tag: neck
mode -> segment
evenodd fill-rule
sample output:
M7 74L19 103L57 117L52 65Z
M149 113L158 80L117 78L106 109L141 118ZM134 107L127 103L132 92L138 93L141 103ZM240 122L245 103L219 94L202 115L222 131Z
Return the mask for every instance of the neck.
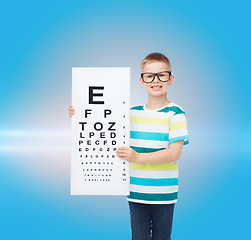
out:
M158 96L155 97L155 96L148 95L148 101L146 105L146 107L154 109L156 109L166 105L170 103L170 101L168 100L166 95Z

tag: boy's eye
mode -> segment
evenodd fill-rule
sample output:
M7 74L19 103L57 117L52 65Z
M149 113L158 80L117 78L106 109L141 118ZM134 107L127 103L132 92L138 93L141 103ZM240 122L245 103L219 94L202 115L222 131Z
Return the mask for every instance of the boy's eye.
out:
M160 77L165 76L164 74L159 74Z
M152 78L154 76L150 74L148 74L144 77L148 78Z

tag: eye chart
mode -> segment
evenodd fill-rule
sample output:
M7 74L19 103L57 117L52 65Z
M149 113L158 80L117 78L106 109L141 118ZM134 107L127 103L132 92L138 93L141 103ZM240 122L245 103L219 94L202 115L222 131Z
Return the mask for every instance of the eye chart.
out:
M115 152L118 147L125 146L130 146L130 67L72 67L72 104L76 112L72 117L72 142L71 165L71 195L129 195L129 162L118 157Z

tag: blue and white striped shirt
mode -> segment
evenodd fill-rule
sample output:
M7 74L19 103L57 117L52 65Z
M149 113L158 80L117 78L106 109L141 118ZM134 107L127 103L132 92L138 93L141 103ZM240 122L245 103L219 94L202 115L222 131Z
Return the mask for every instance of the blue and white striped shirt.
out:
M183 109L178 105L172 102L161 108L154 110L147 109L144 105L135 106L130 108L130 147L134 149L136 152L143 153L153 152L168 148L171 143L181 140L184 140L184 145L189 143L187 127L186 115ZM146 164L130 163L130 193L127 197L128 201L152 204L169 204L177 202L178 194L178 162L167 162L169 163L157 164Z

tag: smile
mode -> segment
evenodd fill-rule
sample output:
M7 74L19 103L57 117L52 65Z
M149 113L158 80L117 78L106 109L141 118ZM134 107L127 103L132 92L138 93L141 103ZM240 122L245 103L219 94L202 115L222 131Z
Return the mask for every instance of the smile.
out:
M158 85L150 87L154 90L159 90L163 87L162 86Z

